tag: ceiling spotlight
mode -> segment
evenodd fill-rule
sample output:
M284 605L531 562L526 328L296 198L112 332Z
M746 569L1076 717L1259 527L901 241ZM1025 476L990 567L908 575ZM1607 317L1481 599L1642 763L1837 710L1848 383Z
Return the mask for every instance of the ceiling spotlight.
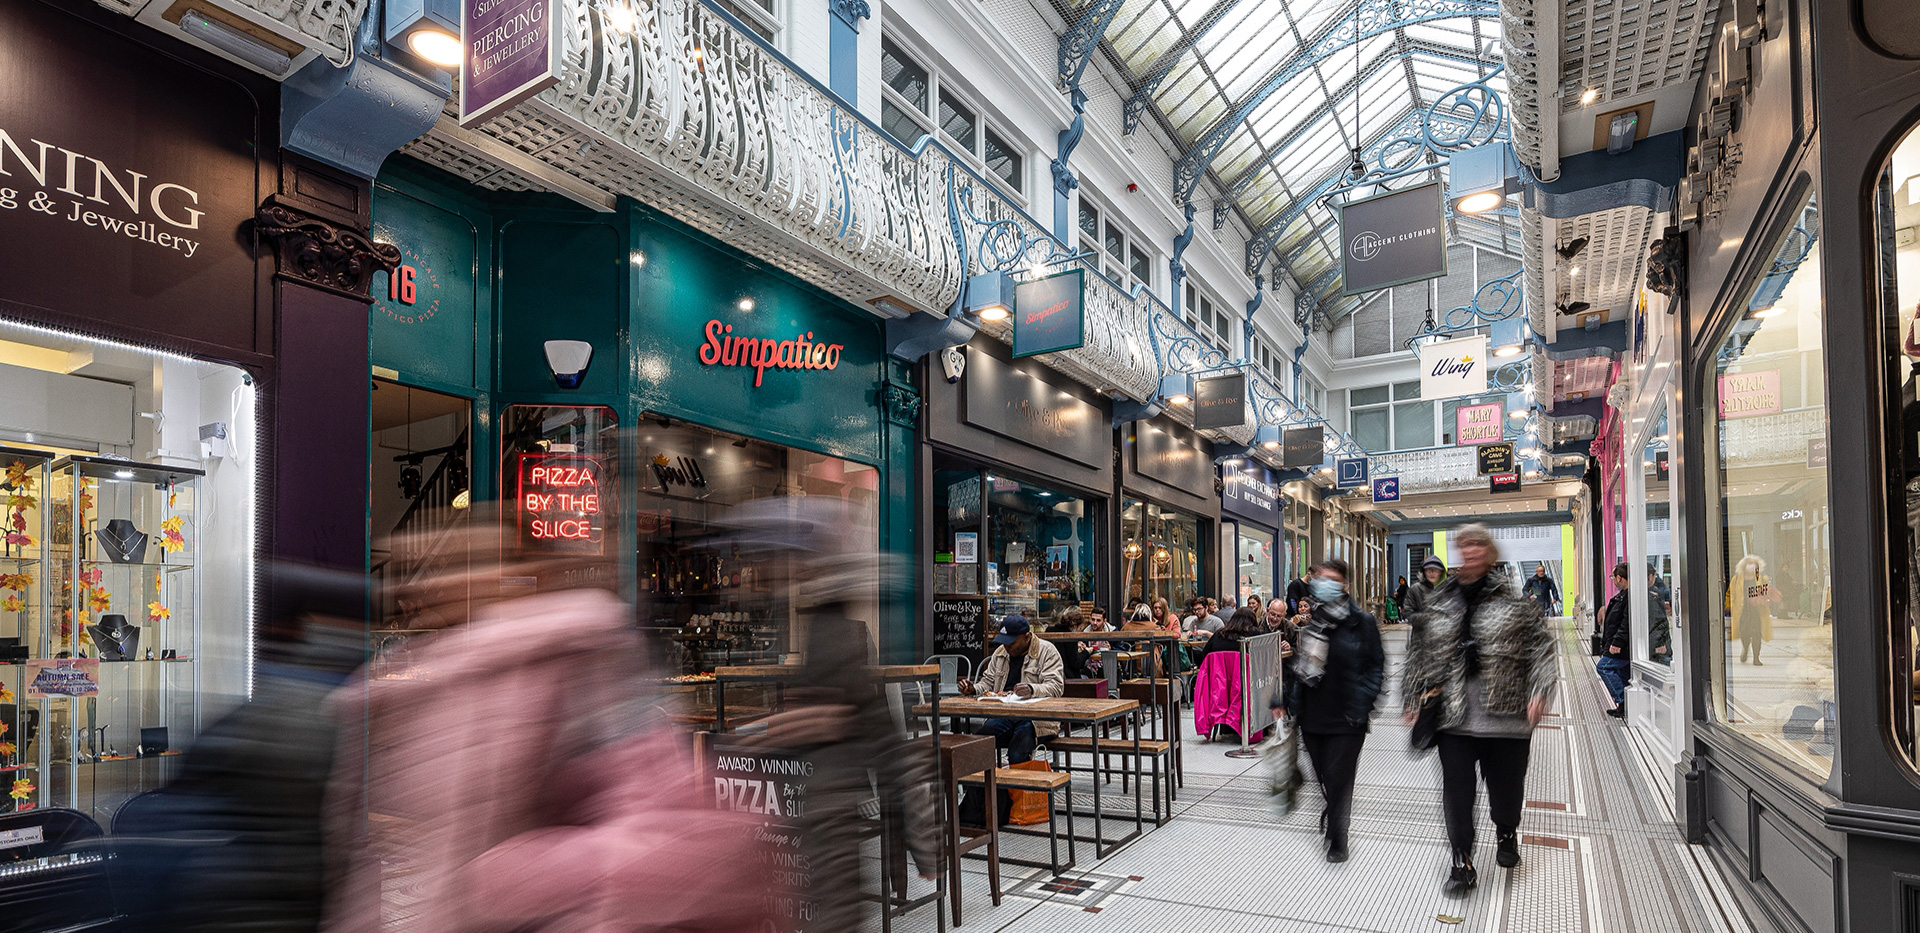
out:
M1580 273L1580 266L1574 265L1569 268L1569 275L1572 277L1577 277Z
M750 298L743 298L736 304L739 310L745 312L751 312L756 306L754 300Z
M1588 88L1582 94L1580 98L1580 102L1583 106L1592 104L1597 100L1599 93L1598 88Z
M1464 198L1457 204L1457 208L1461 213L1472 214L1483 213L1496 207L1504 201L1503 193L1492 191L1483 191Z
M458 68L462 58L462 47L458 37L436 29L420 28L407 35L407 43L410 50L429 63L446 68Z
M1575 238L1563 245L1556 248L1557 253L1563 260L1571 260L1580 254L1590 244L1590 237L1584 235Z

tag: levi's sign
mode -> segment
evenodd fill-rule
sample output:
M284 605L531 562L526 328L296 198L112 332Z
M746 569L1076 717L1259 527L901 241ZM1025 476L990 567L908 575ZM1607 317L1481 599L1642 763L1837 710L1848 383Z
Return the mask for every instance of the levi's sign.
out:
M516 501L521 548L530 551L601 554L604 544L602 516L606 505L602 499L602 469L598 459L574 455L522 454L518 457Z
M461 125L469 126L497 115L558 82L561 53L560 36L552 0L462 0L461 39L464 53L461 68Z
M706 365L751 367L754 371L754 387L761 387L766 369L834 370L838 365L845 345L815 341L813 332L809 331L787 340L732 336L733 326L714 319L705 324L705 341L699 352L699 360Z

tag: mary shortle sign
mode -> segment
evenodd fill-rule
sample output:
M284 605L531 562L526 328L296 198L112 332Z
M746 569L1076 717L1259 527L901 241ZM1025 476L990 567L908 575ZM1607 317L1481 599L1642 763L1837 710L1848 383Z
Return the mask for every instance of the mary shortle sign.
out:
M1440 184L1435 182L1341 204L1340 216L1342 251L1343 295L1359 294L1447 275L1446 243L1443 228L1443 198Z

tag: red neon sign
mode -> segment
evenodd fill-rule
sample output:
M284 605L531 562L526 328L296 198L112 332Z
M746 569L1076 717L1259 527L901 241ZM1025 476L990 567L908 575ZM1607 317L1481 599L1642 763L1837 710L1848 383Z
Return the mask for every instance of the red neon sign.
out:
M515 501L522 549L556 552L601 554L604 543L602 513L604 508L601 465L597 459L576 455L522 454L518 457Z

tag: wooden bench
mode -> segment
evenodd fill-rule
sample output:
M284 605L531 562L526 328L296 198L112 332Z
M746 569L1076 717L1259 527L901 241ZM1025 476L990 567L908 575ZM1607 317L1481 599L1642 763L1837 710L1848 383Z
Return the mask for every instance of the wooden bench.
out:
M1073 867L1077 860L1073 820L1071 775L1061 771L1037 771L1012 768L995 768L990 785L987 772L983 771L961 777L957 783L969 786L996 786L1001 790L1018 790L1047 794L1049 815L1046 835L1049 840L1051 862L1044 863L1001 856L1000 861L1028 867L1049 868L1056 876ZM1068 861L1061 864L1058 851L1059 838L1056 815L1062 808L1055 806L1055 794L1064 789L1066 793L1065 811L1068 822ZM1012 826L1000 827L1000 832L1037 836L1042 835L1038 831ZM989 799L987 806L990 814L997 810L997 802Z
M1155 825L1163 825L1172 808L1171 781L1166 786L1166 800L1164 814L1162 801L1163 787L1161 776L1163 758L1171 764L1172 744L1169 740L1141 738L1138 744L1138 755L1151 760L1153 780L1153 808ZM1085 768L1075 768L1069 760L1063 763L1060 757L1080 753L1091 755L1094 751L1093 737L1062 736L1048 739L1045 746L1054 757L1054 768L1066 772L1085 771L1093 774L1096 780L1101 780L1110 769L1102 768L1097 760ZM1098 752L1103 758L1116 755L1125 757L1137 754L1132 740L1101 741Z

